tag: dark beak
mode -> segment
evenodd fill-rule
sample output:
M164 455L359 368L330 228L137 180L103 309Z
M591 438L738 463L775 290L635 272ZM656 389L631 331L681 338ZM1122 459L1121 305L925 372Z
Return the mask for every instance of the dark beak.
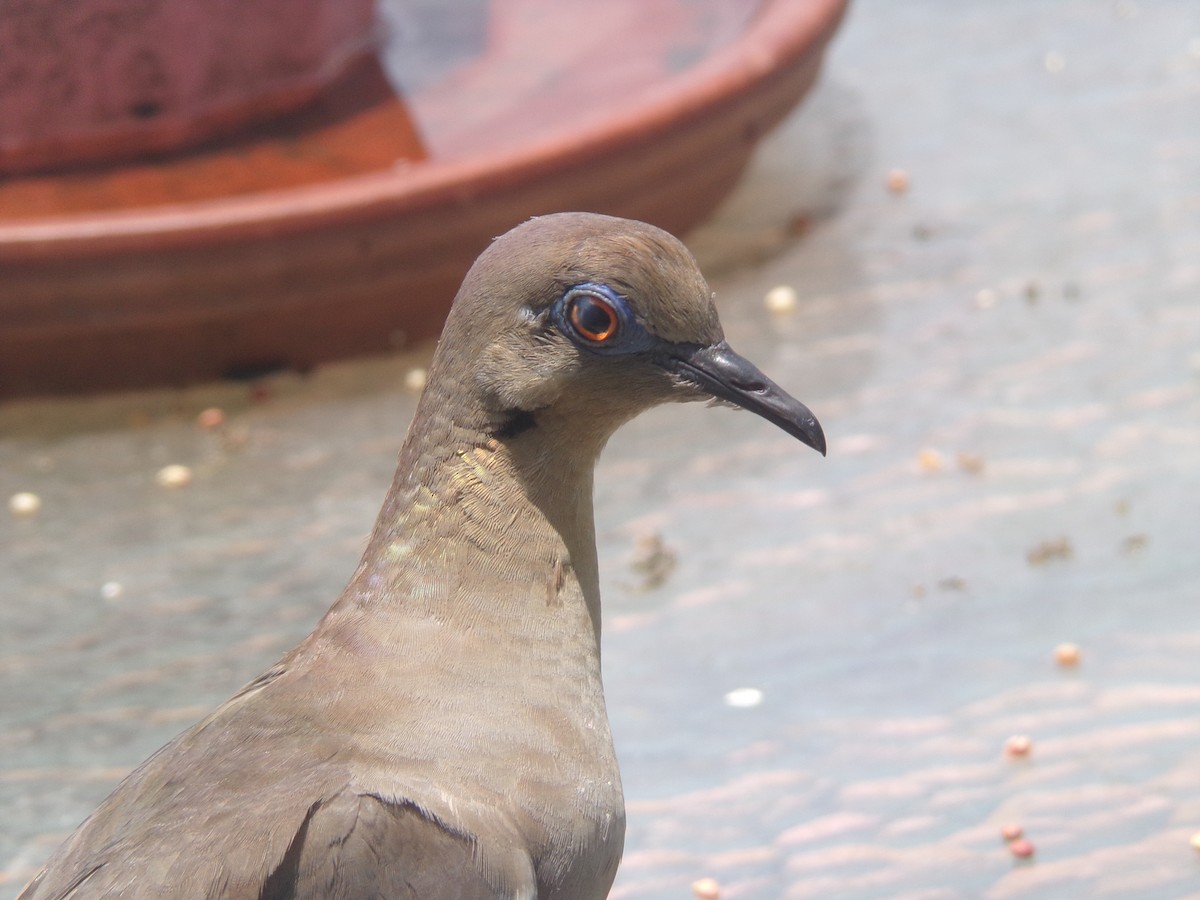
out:
M663 365L715 397L756 413L822 454L826 454L826 441L821 426L813 414L805 405L789 395L749 361L732 350L725 341L688 351L663 359Z

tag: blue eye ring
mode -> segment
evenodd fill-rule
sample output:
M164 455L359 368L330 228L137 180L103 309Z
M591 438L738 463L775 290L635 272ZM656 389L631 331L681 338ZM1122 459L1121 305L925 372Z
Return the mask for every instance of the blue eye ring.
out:
M601 283L585 282L569 287L551 308L551 316L556 326L575 343L586 350L603 354L647 351L654 341L631 313L627 300L611 288Z

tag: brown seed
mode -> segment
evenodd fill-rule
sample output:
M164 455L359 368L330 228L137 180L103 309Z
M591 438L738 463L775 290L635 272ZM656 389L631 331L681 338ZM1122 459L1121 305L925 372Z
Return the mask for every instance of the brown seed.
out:
M1070 559L1073 555L1073 548L1069 539L1065 536L1056 539L1048 540L1042 542L1027 552L1027 560L1030 565L1039 566L1053 561Z
M1001 835L1004 841L1010 843L1023 837L1023 828L1019 824L1013 823L1009 823L1001 828Z
M898 168L893 168L887 173L886 180L886 185L888 190L896 194L901 194L906 192L910 186L910 179L908 174L905 170Z
M1005 754L1011 757L1025 757L1031 752L1032 746L1032 741L1028 736L1022 735L1013 735L1006 740L1004 747Z
M963 452L957 453L957 462L959 466L963 471L973 475L981 474L984 470L985 466L985 461L982 456L975 454Z
M198 414L196 422L199 427L206 430L213 430L222 426L225 421L225 415L222 409L216 407L212 407L204 410Z
M1059 643L1055 649L1054 654L1057 664L1063 667L1073 667L1078 665L1080 661L1081 655L1079 647L1072 643Z
M1009 848L1012 855L1020 859L1028 859L1034 855L1035 849L1032 843L1025 839L1019 838L1009 843Z
M697 900L719 900L720 890L718 882L711 878L703 878L696 881L692 884L692 889Z
M1031 858L1035 853L1034 844L1023 838L1012 841L1008 845L1011 854L1018 859L1025 860Z
M944 466L944 460L942 454L937 450L930 448L924 448L919 451L917 455L917 459L919 467L923 472L936 472L941 471Z

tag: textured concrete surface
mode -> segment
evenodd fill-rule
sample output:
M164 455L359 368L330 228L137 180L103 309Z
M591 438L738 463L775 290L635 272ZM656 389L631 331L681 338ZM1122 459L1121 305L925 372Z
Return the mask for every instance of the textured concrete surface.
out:
M626 858L613 895L624 900L688 898L694 878L714 877L727 897L1200 897L1200 730L1200 6L1192 2L857 0L812 101L769 142L736 196L690 242L713 277L731 343L815 408L831 440L826 461L749 415L684 406L649 413L614 439L596 479L606 609L605 676L630 813ZM0 497L31 490L43 500L37 516L0 515L0 881L11 893L126 771L272 661L312 625L349 576L383 494L414 397L402 384L422 352L240 386L0 407ZM999 835L1006 823L1019 823L1037 851L1017 862ZM781 283L800 292L793 313L768 313L762 296ZM156 471L172 462L192 467L192 484L172 491L155 483ZM196 427L196 413L217 404L229 418L217 432ZM1081 647L1078 667L1056 667L1052 651L1063 640ZM1033 741L1026 758L1005 756L1005 739L1020 733ZM888 191L890 169L908 173L908 191Z

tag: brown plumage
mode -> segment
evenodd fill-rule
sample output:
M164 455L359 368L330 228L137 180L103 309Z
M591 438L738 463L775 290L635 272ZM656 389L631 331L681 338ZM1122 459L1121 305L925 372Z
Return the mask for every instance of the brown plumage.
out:
M716 398L752 409L824 453L824 438L812 414L725 346L709 288L682 244L651 225L586 214L562 214L532 220L496 240L469 271L450 314L389 492L364 555L347 588L308 638L207 718L179 736L132 773L62 846L21 896L27 900L110 897L358 898L599 900L607 895L620 858L625 826L622 793L602 695L599 646L600 604L592 508L592 472L599 453L613 430L638 413L664 401Z

